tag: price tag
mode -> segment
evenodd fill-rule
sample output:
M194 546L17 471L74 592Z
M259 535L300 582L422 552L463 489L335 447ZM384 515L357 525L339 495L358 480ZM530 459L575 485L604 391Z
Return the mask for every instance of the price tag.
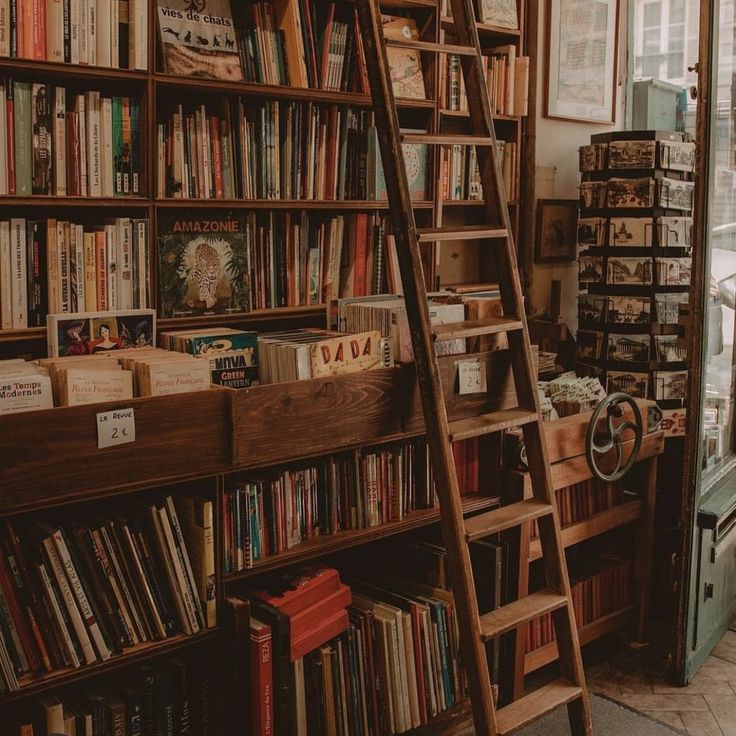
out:
M134 411L133 407L126 409L119 409L107 412L97 413L97 419L98 449L135 442L136 437Z
M464 361L458 363L459 393L461 395L481 393L485 393L487 389L486 367L484 363L477 361Z

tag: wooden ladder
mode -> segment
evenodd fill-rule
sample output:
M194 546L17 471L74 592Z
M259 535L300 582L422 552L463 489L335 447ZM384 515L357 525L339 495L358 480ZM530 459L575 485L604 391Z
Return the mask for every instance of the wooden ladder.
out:
M493 120L485 80L472 0L451 0L457 41L452 45L410 40L384 40L379 0L357 0L359 16L394 234L437 493L460 632L463 660L468 676L475 728L477 736L497 736L511 733L560 706L567 705L573 736L592 735L589 705L572 602L539 405L537 385L509 215L498 160ZM488 226L416 229L401 143L476 146ZM432 54L459 54L466 87L472 135L401 133L386 52L387 44ZM423 243L482 238L493 250L505 317L431 327L420 250ZM518 407L448 422L434 341L506 332ZM498 432L514 426L522 426L533 490L533 497L464 520L451 442ZM546 588L480 617L468 552L470 542L534 520L538 521L546 581ZM486 642L512 631L547 613L552 614L560 657L561 678L497 710L494 703L485 650Z

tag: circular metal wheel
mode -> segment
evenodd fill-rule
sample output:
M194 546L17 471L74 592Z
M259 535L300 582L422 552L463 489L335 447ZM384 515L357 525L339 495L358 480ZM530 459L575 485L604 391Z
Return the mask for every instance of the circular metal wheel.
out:
M631 396L621 391L608 396L599 403L592 415L586 434L586 458L591 471L596 478L606 482L617 481L626 474L637 460L641 446L643 433L643 423L639 406ZM612 450L616 451L616 464L611 473L605 473L597 466L597 456L608 454ZM628 430L634 432L634 443L628 459L623 464L623 433ZM626 420L617 425L614 421L623 417L626 403L632 408L634 421ZM598 431L598 424L606 413L604 431Z

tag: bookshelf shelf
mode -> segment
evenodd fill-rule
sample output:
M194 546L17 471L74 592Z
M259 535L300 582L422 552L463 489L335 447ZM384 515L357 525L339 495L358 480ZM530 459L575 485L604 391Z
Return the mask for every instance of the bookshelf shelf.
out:
M334 211L341 210L356 211L367 210L376 211L389 209L388 201L354 200L265 199L178 199L160 198L155 200L155 206L162 209L167 208L230 208L268 210L276 209L285 210L317 210ZM432 209L434 205L433 201L424 200L413 202L413 208L418 209Z
M236 573L223 575L223 584L228 585L270 571L299 563L366 543L375 541L429 525L438 521L440 513L438 508L412 512L401 520L365 529L339 532L333 535L317 538L285 552L257 561L253 567ZM467 497L462 500L465 514L476 513L490 508L497 504L497 497Z
M593 642L606 634L622 628L634 619L635 607L628 607L607 615L579 628L580 645L584 645ZM558 655L556 642L544 646L527 653L524 658L524 670L525 674L535 671L557 659Z
M372 107L371 95L358 93L288 86L246 82L233 82L204 79L193 79L169 74L157 73L153 78L158 91L174 91L190 92L194 89L238 95L276 99L301 100L365 107ZM433 99L420 99L398 98L397 105L402 108L434 111L436 104Z
M565 547L571 546L637 520L642 516L643 502L638 499L596 514L580 522L562 528L562 540ZM542 554L540 541L535 539L530 542L529 557L530 562L541 558Z
M29 206L38 207L42 206L75 208L79 207L110 208L150 208L150 200L144 197L72 197L45 195L20 196L16 195L5 195L0 197L0 207L8 207Z
M450 119L469 119L469 112L458 110L440 109L439 112L441 116ZM494 122L499 123L520 123L522 119L522 116L515 115L495 114L493 116Z
M93 678L102 672L106 674L129 665L140 664L155 657L172 654L188 647L213 642L220 635L216 628L193 635L180 635L163 640L140 644L126 650L121 654L104 661L74 669L70 668L60 670L38 677L22 679L20 689L0 697L0 707L31 696L36 696L46 691Z
M67 63L0 57L0 70L6 73L16 72L22 75L43 75L47 78L73 80L81 78L88 80L137 82L142 83L147 82L149 75L146 71L84 65L75 65Z
M476 24L481 43L507 41L521 38L521 31L518 29L512 29L489 24L477 23ZM448 17L443 17L440 22L442 28L448 31L454 31L454 22L452 18Z

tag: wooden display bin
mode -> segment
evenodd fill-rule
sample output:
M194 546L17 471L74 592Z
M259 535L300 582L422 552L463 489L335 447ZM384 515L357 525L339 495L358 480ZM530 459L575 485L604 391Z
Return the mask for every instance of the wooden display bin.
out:
M8 415L0 419L0 513L20 512L59 502L68 502L165 482L173 478L202 477L224 471L231 463L230 393L224 389L214 388L205 391L45 410ZM124 408L134 408L136 441L98 450L97 414Z
M343 449L374 444L402 435L401 412L397 411L413 380L413 369L396 367L326 378L265 385L232 391L233 465L237 468L252 468L291 462L297 459L338 452Z

